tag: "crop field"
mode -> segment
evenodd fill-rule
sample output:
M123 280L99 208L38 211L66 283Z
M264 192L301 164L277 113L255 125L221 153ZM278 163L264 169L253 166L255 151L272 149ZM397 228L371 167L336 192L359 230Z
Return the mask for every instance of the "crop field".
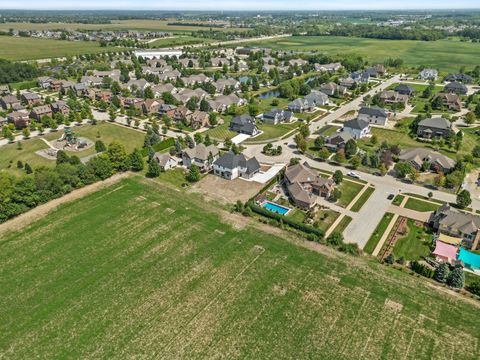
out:
M184 32L189 32L201 30L209 30L208 26L171 25L168 23L179 22L175 19L163 20L150 20L134 19L132 20L114 20L109 24L92 24L70 23L44 23L40 24L30 23L6 23L0 24L0 30L7 31L10 29L21 30L34 30L57 29L67 29L98 30L130 30L153 31ZM244 28L214 28L215 30L224 31L244 31L248 29Z
M185 45L204 44L209 43L213 41L212 39L207 39L190 36L177 36L179 37L174 37L159 39L149 43L150 48L161 48L168 47Z
M219 210L199 196L169 189L139 178L130 178L70 203L65 203L48 215L19 231L2 236L0 243L0 357L12 359L45 358L246 358L254 359L303 358L356 359L360 358L475 359L479 357L478 306L454 296L434 289L420 279L362 258L352 258L327 250L316 252L297 245L286 239L263 231L261 225Z
M249 46L257 46L270 47L276 50L311 51L316 51L332 55L341 54L357 54L373 62L382 62L388 58L402 58L406 65L415 66L425 65L435 67L442 71L458 71L462 65L472 68L478 64L478 55L480 51L480 44L448 40L431 41L389 40L372 39L348 37L330 37L314 36L310 37L301 36L285 39L274 39L249 44Z
M116 52L124 50L126 48L112 47L101 47L99 42L75 41L68 41L34 38L13 37L7 36L0 36L0 58L17 61L34 60L80 55L84 54L103 53L110 51Z

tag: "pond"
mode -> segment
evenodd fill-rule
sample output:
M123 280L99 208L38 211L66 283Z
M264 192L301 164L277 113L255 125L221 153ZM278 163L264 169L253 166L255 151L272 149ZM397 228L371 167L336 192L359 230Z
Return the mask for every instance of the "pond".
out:
M280 91L276 90L272 90L258 94L258 97L261 99L268 99L274 97L279 97L280 95Z

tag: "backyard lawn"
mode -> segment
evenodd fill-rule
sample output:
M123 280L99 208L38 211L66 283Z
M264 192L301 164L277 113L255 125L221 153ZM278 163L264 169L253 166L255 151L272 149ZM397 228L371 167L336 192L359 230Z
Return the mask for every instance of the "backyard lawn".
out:
M246 143L251 142L274 140L283 136L298 127L302 123L297 121L297 122L286 124L279 124L275 125L267 124L260 122L258 122L258 127L263 133L253 138L247 140Z
M393 217L393 213L385 213L365 246L363 250L368 254L372 254L376 247L386 230L389 224Z
M232 117L230 116L222 116L224 123L208 130L206 132L202 133L202 135L206 135L207 134L212 138L222 141L233 138L237 135L237 133L229 130L230 122Z
M118 358L191 358L288 359L295 358L348 359L410 358L419 360L436 358L438 354L454 354L457 359L478 359L480 354L478 326L480 319L477 306L459 297L435 289L424 280L382 265L375 260L338 254L315 244L308 244L314 251L295 244L280 229L245 221L241 216L222 211L199 196L161 186L157 183L137 177L125 180L75 201L64 204L44 217L18 231L2 236L0 258L1 287L0 354L10 359L80 358L85 359Z
M395 244L393 251L395 257L402 257L408 261L420 260L422 256L426 256L430 254L430 248L432 244L432 235L427 233L422 226L416 225L414 220L408 218L407 225L407 231L405 235L399 238Z

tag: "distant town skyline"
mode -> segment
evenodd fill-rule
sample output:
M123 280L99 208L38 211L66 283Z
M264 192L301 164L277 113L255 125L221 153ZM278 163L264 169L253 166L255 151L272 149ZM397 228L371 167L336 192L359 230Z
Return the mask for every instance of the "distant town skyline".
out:
M279 10L314 10L318 11L325 10L391 10L456 9L480 8L479 0L461 0L453 2L442 0L425 0L421 1L415 0L405 0L392 6L392 3L384 0L366 0L362 2L355 0L339 0L334 2L319 0L304 0L299 3L283 0L227 0L223 1L213 0L165 0L161 1L155 0L145 0L141 2L134 0L109 0L99 1L85 0L81 1L61 0L53 0L41 2L37 0L25 0L21 2L10 0L3 0L0 4L0 9L27 9L38 10L42 9L49 10L59 9L126 10L145 10L149 9L156 10L248 10L270 11Z

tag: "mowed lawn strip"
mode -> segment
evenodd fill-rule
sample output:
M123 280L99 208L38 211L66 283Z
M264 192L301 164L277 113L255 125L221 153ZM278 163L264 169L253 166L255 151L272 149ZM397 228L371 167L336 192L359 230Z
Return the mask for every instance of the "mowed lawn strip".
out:
M393 217L393 213L385 213L365 246L363 250L368 254L372 254L376 247L386 230L390 222Z
M409 197L404 207L408 209L414 210L422 212L428 212L437 210L442 204L438 204L421 200L416 198L413 198Z
M356 359L362 354L369 358L401 358L431 359L440 350L463 359L477 359L480 350L470 344L478 342L478 307L426 285L423 280L384 266L372 260L341 255L326 249L328 256L296 245L285 239L245 225L249 219L227 213L217 213L216 208L198 196L165 188L151 181L133 177L77 201L66 204L21 231L10 234L0 240L0 270L3 278L0 290L1 322L0 353L12 359L40 358L132 358L141 353L150 358L160 354L166 358L215 358L227 353L236 358L333 358ZM329 329L319 338L318 329ZM391 326L394 318L398 319L398 326ZM433 321L419 321L427 316Z
M344 216L340 221L336 227L334 228L333 232L343 233L343 232L353 219L352 218L348 216Z
M337 204L342 207L344 207L348 206L358 193L363 189L363 185L352 181L344 180L341 184L336 187L341 191L341 196Z
M354 212L358 212L368 200L375 190L376 189L372 187L368 187L363 193L357 201L351 208L350 210Z

